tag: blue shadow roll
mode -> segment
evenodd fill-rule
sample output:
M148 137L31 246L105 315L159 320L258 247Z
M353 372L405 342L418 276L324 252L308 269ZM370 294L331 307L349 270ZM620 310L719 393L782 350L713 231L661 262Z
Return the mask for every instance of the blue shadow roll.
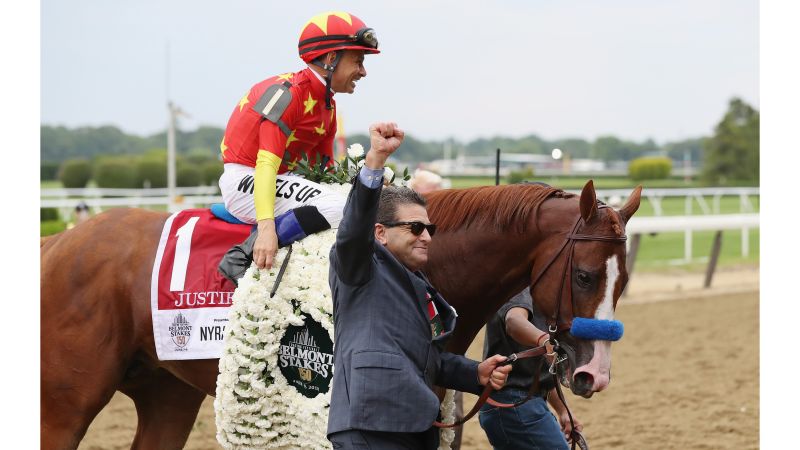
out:
M604 320L576 317L573 321L570 331L574 337L590 340L598 340L617 341L623 336L624 328L622 322L615 320Z

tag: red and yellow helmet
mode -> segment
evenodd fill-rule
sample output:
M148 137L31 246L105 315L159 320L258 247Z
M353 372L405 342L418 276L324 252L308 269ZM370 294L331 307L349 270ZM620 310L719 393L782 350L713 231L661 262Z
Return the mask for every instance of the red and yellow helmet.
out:
M381 53L378 49L378 41L374 30L366 26L364 22L355 16L345 12L333 11L319 14L310 19L304 26L301 32L298 45L299 56L308 64L319 56L335 50L350 49L363 50L368 53Z

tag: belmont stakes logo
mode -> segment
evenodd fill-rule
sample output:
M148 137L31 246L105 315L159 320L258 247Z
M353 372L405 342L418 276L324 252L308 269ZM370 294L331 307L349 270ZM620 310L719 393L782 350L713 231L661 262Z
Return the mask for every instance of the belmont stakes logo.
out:
M301 326L289 326L280 342L279 359L279 367L283 375L291 385L295 387L300 393L309 398L314 398L319 394L328 392L332 377L333 361L333 344L328 333L321 324L313 320L309 315L303 314L305 324Z
M169 327L170 336L172 340L176 345L176 351L187 351L185 347L188 343L191 335L191 331L192 327L189 321L179 312Z

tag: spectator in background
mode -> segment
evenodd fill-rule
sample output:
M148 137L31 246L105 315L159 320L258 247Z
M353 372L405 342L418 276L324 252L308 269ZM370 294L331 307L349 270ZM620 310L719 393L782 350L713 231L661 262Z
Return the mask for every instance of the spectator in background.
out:
M89 208L87 204L82 200L75 208L75 223L78 224L85 222L91 217L89 212Z
M88 221L91 217L88 205L84 201L80 201L75 208L74 217L74 221L67 224L67 229L70 229L84 222Z
M412 179L408 183L408 187L417 192L424 195L426 194L443 188L443 181L442 177L435 173L422 169L417 169L414 174Z

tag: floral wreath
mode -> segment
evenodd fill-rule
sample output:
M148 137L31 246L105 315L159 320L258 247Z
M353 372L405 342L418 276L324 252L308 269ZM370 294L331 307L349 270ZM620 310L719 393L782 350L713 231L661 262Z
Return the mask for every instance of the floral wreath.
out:
M332 164L328 164L329 160L325 157L317 155L314 162L310 162L307 154L303 152L301 158L297 161L289 164L289 170L295 174L301 176L310 181L326 184L349 184L364 164L365 154L362 144L355 143L348 147L345 157L340 161L335 159ZM408 168L404 169L402 180L396 180L394 170L387 165L384 169L384 178L390 185L398 181L403 185L410 179Z
M253 264L241 279L234 293L224 340L224 350L220 358L215 401L217 440L225 449L331 449L326 433L331 391L308 398L287 382L279 367L278 357L281 338L289 326L303 326L305 315L322 325L333 342L332 298L328 282L329 251L335 240L336 230L326 230L294 243L293 250L282 279L274 296L269 296L278 272L289 252L287 248L279 249L272 269L260 270ZM351 182L364 162L364 152L361 144L353 144L342 161L331 164L310 164L305 156L295 166L293 172L314 181L330 184L333 189L347 196ZM440 408L445 422L454 422L455 405L453 391L448 391ZM449 449L454 437L453 429L442 429L440 435L440 449ZM384 179L390 183L395 181L394 170L385 166ZM410 178L406 169L403 175L403 184Z

